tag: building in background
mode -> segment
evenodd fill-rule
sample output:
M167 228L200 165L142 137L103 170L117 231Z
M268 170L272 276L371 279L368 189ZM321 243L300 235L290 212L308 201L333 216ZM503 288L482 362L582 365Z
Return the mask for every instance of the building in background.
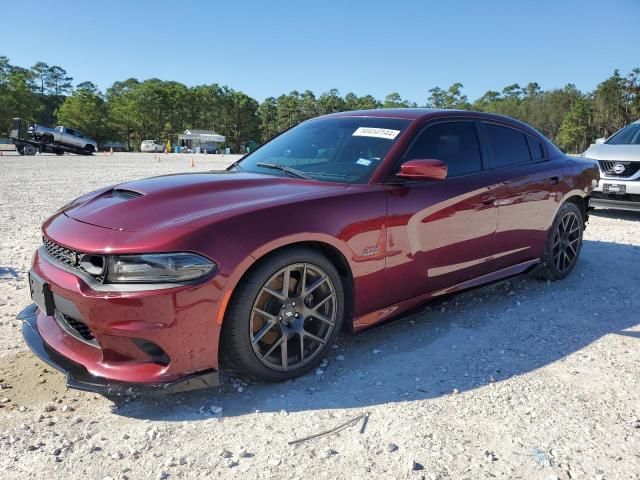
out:
M178 135L178 143L181 148L196 153L204 152L205 150L209 153L213 153L217 152L219 148L219 144L225 142L225 137L213 131L205 130L187 129L184 133Z

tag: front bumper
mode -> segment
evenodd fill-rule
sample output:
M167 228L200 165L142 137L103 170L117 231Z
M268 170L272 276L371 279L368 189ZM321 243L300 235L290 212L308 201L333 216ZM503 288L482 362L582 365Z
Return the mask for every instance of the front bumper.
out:
M640 179L629 180L625 180L618 178L601 177L597 188L594 189L590 202L590 207L597 207L623 210L640 211ZM612 189L616 189L616 193L613 193ZM618 193L623 189L624 193Z
M67 381L70 387L113 394L157 391L170 392L218 385L218 344L221 326L216 320L218 312L220 291L214 278L202 283L155 289L134 290L100 289L81 274L57 263L40 249L35 253L30 274L30 282L35 279L49 291L49 306L44 307L40 297L33 299L41 308L30 307L20 317L31 319L24 325L24 336L31 349L46 362L67 374ZM32 294L36 291L31 283Z
M32 304L21 312L17 318L23 321L23 335L26 343L33 353L50 366L62 372L66 375L67 386L75 389L109 395L126 395L182 392L196 389L213 387L219 385L219 376L217 371L212 369L187 376L171 382L161 383L138 383L115 381L99 376L92 375L85 367L70 360L49 347L41 336L37 326L37 306Z

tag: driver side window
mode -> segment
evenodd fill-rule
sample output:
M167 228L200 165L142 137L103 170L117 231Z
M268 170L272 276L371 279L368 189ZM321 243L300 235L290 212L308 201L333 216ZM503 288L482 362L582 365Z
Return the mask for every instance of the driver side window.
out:
M448 172L447 177L454 177L482 171L482 160L475 126L472 121L452 121L437 123L430 126L420 133L405 156L405 160L420 159L435 159L443 161L447 164Z

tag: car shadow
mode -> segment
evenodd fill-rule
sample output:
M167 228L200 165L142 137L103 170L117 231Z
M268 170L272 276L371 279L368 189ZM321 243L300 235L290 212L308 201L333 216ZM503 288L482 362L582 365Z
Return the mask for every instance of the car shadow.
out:
M385 403L428 399L475 389L533 371L563 359L608 334L618 334L640 339L640 332L627 330L640 324L639 306L636 287L640 282L640 271L629 266L640 264L640 246L585 240L580 261L574 272L562 282L547 282L524 276L471 293L452 297L430 305L421 311L358 335L344 335L328 357L328 366L320 373L311 372L302 378L280 384L262 384L223 375L224 387L164 397L140 397L128 402L118 400L115 414L127 417L169 421L204 420L213 416L210 411L212 406L223 407L223 412L215 417L234 417L256 412L303 411L340 408L362 408ZM239 381L246 383L241 392L236 390ZM618 271L625 271L625 275L607 275Z
M591 215L612 219L624 220L635 221L640 221L640 212L624 210L595 208L597 209L592 210Z

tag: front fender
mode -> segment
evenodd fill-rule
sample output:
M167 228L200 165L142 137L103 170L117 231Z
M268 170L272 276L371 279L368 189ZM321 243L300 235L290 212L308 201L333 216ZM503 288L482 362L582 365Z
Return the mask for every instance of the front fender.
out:
M386 290L384 284L386 249L386 199L384 190L363 185L351 194L339 195L294 203L246 213L212 225L212 231L220 232L228 242L246 252L246 257L236 265L225 286L228 296L252 265L275 250L302 243L316 242L328 246L341 254L345 259L353 279L353 314L357 316L387 306Z

